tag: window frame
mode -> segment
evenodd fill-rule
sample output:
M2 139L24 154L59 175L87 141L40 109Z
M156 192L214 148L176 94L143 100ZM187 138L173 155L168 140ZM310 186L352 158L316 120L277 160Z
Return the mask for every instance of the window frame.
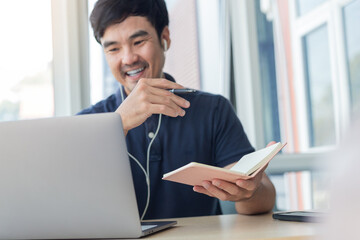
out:
M330 50L330 60L333 89L337 144L349 125L351 116L350 102L344 33L343 13L342 8L353 0L329 0L299 18L296 13L296 0L289 0L289 9L292 58L292 66L294 70L294 85L299 93L295 95L296 120L300 128L308 130L306 115L307 115L303 47L302 40L304 36L323 24L327 24ZM229 8L233 11L231 16L235 15L232 28L232 34L239 35L232 38L239 46L234 49L234 56L241 58L235 66L240 66L237 70L238 74L235 75L237 87L236 88L237 98L247 99L237 101L237 106L240 118L252 144L257 148L264 147L262 133L264 122L261 117L261 103L254 104L256 100L261 97L259 81L255 74L259 69L258 62L254 56L258 56L255 49L257 41L256 33L249 32L249 27L255 28L254 19L255 14L253 1L239 1L233 2L229 1L236 5ZM269 173L297 170L308 170L315 169L326 161L326 155L332 153L337 147L332 146L309 148L308 139L308 131L301 130L299 134L299 153L282 154L275 158L267 170ZM290 105L286 104L279 114L290 114ZM288 123L287 131L291 131L288 136L294 136L293 127ZM252 66L240 65L246 59L250 62ZM289 93L283 92L283 97L289 100ZM290 145L290 152L296 150ZM253 104L250 108L248 102ZM288 115L287 119L292 118ZM281 133L283 138L285 134Z
M230 2L231 30L233 46L233 52L234 70L235 84L236 102L237 114L243 125L249 139L253 146L258 149L265 147L264 124L263 113L262 111L263 107L261 101L257 100L262 98L260 72L260 66L258 48L258 43L256 19L255 1L244 1L230 0Z
M353 0L328 0L302 16L297 16L296 12L296 0L290 0L289 4L291 39L293 54L294 83L298 92L295 97L297 112L297 122L301 131L299 131L299 150L302 152L318 152L332 150L336 146L313 147L309 148L309 127L307 118L306 93L306 83L303 48L302 39L308 34L322 25L327 25L328 35L329 49L331 72L331 79L333 87L335 128L336 142L338 144L344 131L349 124L350 120L350 100L347 71L346 67L344 34L342 12L343 7Z
M200 67L200 84L201 90L212 93L226 95L227 93L225 80L222 77L222 69L225 71L219 64L219 59L222 59L220 48L221 37L225 37L221 31L220 16L221 16L220 7L220 0L196 0L198 30ZM215 51L215 49L219 49L219 51Z
M51 0L53 36L53 70L54 92L55 116L61 116L74 115L82 109L89 106L90 102L89 62L88 24L87 7L87 0Z

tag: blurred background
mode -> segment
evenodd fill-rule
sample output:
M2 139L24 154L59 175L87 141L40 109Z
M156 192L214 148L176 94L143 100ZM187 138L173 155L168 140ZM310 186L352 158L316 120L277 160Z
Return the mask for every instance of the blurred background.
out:
M360 0L166 0L170 17L171 46L166 55L165 71L173 75L178 82L188 87L223 95L231 101L254 147L260 149L272 140L288 143L283 152L272 161L267 171L275 185L277 190L276 210L325 209L329 207L327 184L331 178L324 168L327 164L327 158L338 146L344 133L360 107L360 32L356 26L360 21ZM7 121L58 116L69 116L112 94L118 86L107 66L101 46L93 38L88 18L96 0L13 0L0 2L0 27L1 31L0 46L0 121Z

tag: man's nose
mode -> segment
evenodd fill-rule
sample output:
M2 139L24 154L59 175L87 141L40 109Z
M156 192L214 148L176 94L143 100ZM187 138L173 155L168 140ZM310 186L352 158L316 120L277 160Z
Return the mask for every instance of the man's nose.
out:
M138 61L138 57L137 53L132 50L134 49L128 48L124 51L122 58L122 61L123 65L131 65L136 62Z

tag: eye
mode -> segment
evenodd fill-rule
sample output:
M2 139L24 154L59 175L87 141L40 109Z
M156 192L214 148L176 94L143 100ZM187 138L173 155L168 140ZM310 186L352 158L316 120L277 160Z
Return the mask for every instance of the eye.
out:
M107 51L109 52L115 52L119 50L119 48L112 48Z
M145 41L143 40L137 40L139 41L135 41L134 44L135 46L139 45Z

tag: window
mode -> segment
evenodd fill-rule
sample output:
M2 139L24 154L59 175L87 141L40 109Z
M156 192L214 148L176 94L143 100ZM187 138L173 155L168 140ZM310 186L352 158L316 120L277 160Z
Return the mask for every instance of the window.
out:
M238 114L254 147L263 147L270 140L288 141L288 145L284 151L290 153L312 153L333 149L339 141L352 116L360 106L360 46L360 35L356 25L360 13L359 8L360 0L292 0L286 1L274 0L240 1L232 0L224 1L208 0L204 1L182 0L167 0L170 19L170 29L173 42L170 50L167 54L165 70L174 75L177 81L187 86L222 94L235 101ZM90 30L90 57L92 85L92 104L114 92L118 85L108 68L100 46L94 39ZM92 9L95 0L89 0L89 13ZM264 12L270 21L266 21L260 10ZM179 58L186 59L179 65ZM205 14L212 13L210 17Z
M354 113L360 110L360 47L360 32L357 25L359 21L360 17L360 1L355 1L350 3L343 8L343 12L345 37L346 51L347 68L349 79L349 85L351 97L351 104L352 112Z
M321 4L327 0L298 0L296 1L297 5L297 12L298 16L300 16L304 15Z
M110 69L107 64L103 50L102 46L94 39L92 28L89 22L88 28L89 27L89 52L90 60L89 58L90 69L89 67L90 75L90 100L92 104L94 104L110 95L114 93L119 86L116 80L113 76ZM88 0L88 15L89 17L97 0Z
M1 2L0 13L0 25L3 35L0 40L0 121L47 117L54 115L54 92L52 80L52 34L51 1L45 0L16 0L12 1Z
M360 0L323 0L309 1L305 0L275 1L261 0L263 10L272 21L274 29L276 68L278 91L279 116L281 128L281 138L287 140L290 144L287 150L291 153L299 153L320 152L334 148L340 139L354 113L358 110L360 98L360 60L360 47L359 43L360 39L356 24L360 18Z
M281 141L280 133L279 118L279 111L277 102L278 97L277 88L275 68L275 58L274 47L273 30L272 23L267 20L265 15L261 12L260 7L260 1L256 1L255 5L256 9L256 20L257 34L259 54L259 62L261 83L262 107L264 123L264 137L265 143L272 141Z
M197 27L197 23L196 0L165 0L169 14L169 25L171 41L171 48L166 53L166 59L164 69L164 71L172 75L178 83L190 88L199 89L200 87L199 58Z
M323 25L303 37L304 64L306 92L308 124L309 126L308 130L309 142L310 147L323 146L334 144L336 139L335 134L335 122L334 107L333 88L331 80L331 72L328 37L327 25Z

